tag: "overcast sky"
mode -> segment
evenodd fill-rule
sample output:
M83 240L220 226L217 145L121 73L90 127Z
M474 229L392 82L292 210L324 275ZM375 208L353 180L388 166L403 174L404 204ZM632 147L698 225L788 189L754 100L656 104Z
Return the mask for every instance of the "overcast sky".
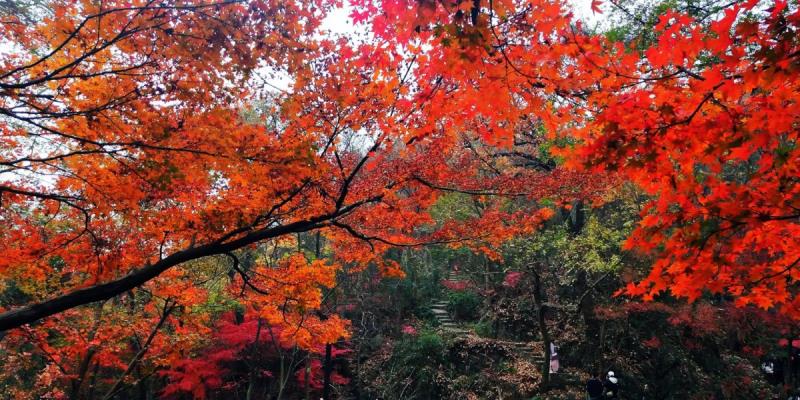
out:
M351 34L356 32L356 27L349 22L350 7L346 5L345 7L332 11L323 23L323 29L330 29L333 33L345 34ZM576 18L581 20L590 27L597 23L603 22L603 14L596 14L591 11L591 0L567 0L571 7ZM605 11L608 5L604 4L599 7Z

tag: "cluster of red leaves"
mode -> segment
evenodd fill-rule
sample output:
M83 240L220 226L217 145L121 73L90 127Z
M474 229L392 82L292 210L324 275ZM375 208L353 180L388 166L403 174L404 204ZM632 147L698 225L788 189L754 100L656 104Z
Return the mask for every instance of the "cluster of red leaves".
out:
M226 365L241 358L244 349L257 347L264 357L275 354L269 345L257 346L271 343L273 339L267 331L279 333L281 328L261 327L258 320L252 319L239 324L234 323L232 314L221 319L211 339L212 346L199 357L185 358L172 361L169 369L160 372L169 379L169 384L165 386L162 395L166 397L175 396L185 393L190 393L195 398L204 399L209 391L222 388L225 383ZM277 344L284 347L286 343Z
M519 282L523 275L521 272L515 271L509 271L505 276L502 284L507 287L514 288L519 284Z
M291 335L284 334L285 327L273 326L257 318L246 318L242 323L234 323L232 315L228 314L219 321L212 336L208 339L210 344L197 355L171 361L169 368L159 372L169 380L162 393L165 398L179 397L183 394L190 394L195 398L204 400L210 392L230 390L242 382L230 375L232 366L238 361L247 361L248 369L267 368L269 361L278 359L281 351L293 349L298 344L291 340ZM320 359L325 353L325 345L318 345L306 350L315 356L308 361L306 366L301 365L295 373L296 381L301 387L305 387L305 379L308 374L310 387L314 389L322 388L323 373ZM349 380L334 370L331 376L332 382L338 384L346 384ZM332 347L332 359L348 354L350 350ZM266 369L262 369L258 371L262 379L274 378L275 372Z
M306 376L308 376L308 384L311 388L319 390L323 388L324 381L323 366L322 361L316 358L314 358L303 367L294 373L297 381L300 386L305 387L306 383ZM349 383L350 379L342 375L337 371L333 370L331 373L330 380L332 384L341 385L345 385ZM331 360L335 359L340 356L348 354L350 350L344 349L340 349L333 347L331 353Z
M704 22L671 10L663 15L655 27L657 41L642 54L633 46L582 32L559 1L494 1L490 10L463 2L458 5L436 1L358 1L354 15L369 22L377 37L403 48L421 65L414 72L419 84L418 95L430 101L415 120L414 139L449 132L473 132L488 142L502 146L511 143L523 122L537 121L553 138L571 143L559 152L570 167L584 172L611 173L640 185L653 199L642 212L642 222L627 242L628 247L657 257L651 274L639 284L631 284L624 293L650 298L664 290L693 301L705 292L732 294L740 306L754 304L800 318L800 299L795 295L800 275L800 212L800 185L797 180L800 155L797 140L799 50L795 33L800 23L800 11L786 1L762 2L755 0L731 3Z
M399 265L382 257L391 246L439 243L468 247L498 259L497 248L510 237L530 233L553 213L539 201L597 197L608 181L558 167L528 168L516 161L538 157L521 137L540 126L528 117L546 104L544 96L523 100L503 83L500 65L486 75L473 67L485 51L470 45L469 34L490 35L485 25L465 34L454 27L440 36L432 26L448 15L435 1L413 8L401 1L379 5L357 4L355 15L368 17L376 37L361 43L316 35L322 17L336 2L308 1L260 1L212 6L194 1L178 7L168 2L54 2L54 17L26 25L14 16L0 36L17 47L0 53L2 95L2 107L16 112L0 122L0 163L4 164L0 219L9 228L0 233L0 278L15 282L34 303L23 312L0 315L3 328L14 327L99 298L109 298L142 285L166 299L194 290L194 304L203 298L202 289L192 289L178 266L205 256L225 254L254 243L285 238L293 233L320 230L338 263L356 270L373 264L390 278L404 275ZM263 98L251 79L261 65L290 75L293 81L291 93L274 95L264 118L243 119L240 110ZM467 218L435 222L427 210L450 191L473 195L479 212ZM541 3L524 20L545 31L568 25L559 5ZM513 15L514 2L497 1L493 13ZM440 44L430 48L409 42L412 35ZM170 284L146 283L158 276L171 279ZM462 47L442 46L446 40L457 40ZM553 74L561 67L542 59ZM472 30L464 17L455 25ZM48 300L56 307L33 307ZM42 57L40 48L54 49Z
M797 181L800 150L796 145L797 135L798 46L793 34L800 22L800 11L778 0L766 11L760 11L761 2L751 1L733 4L722 11L722 17L708 24L675 12L664 14L656 28L658 43L646 51L646 58L633 60L620 44L610 48L606 57L595 52L599 44L589 41L582 45L607 76L631 76L627 85L622 78L590 96L592 119L574 133L583 142L569 153L573 162L594 170L614 170L642 187L655 198L642 212L642 221L627 243L628 248L658 256L651 273L644 281L628 286L626 293L650 298L664 290L693 301L705 291L735 295L737 304L779 309L784 314L800 317L800 299L795 295L800 273L800 251L796 241L800 236L800 186ZM745 13L753 13L756 18L744 18Z
M401 330L402 332L403 333L407 335L415 335L417 334L417 330L411 325L404 325Z
M248 312L281 329L280 337L308 350L346 335L347 324L334 316L325 320L305 313L321 306L320 286L331 287L337 270L377 266L385 276L402 276L402 268L382 256L391 246L431 243L467 246L497 259L499 245L513 236L529 234L553 214L541 200L562 204L576 198L598 201L604 189L618 179L632 180L653 196L627 246L656 257L650 276L624 292L649 299L665 290L694 301L706 291L735 296L740 307L752 304L800 319L800 245L800 197L798 132L798 8L780 0L767 8L755 0L730 4L708 23L676 12L666 13L655 28L659 40L642 55L623 44L583 32L561 1L543 0L456 3L432 0L354 0L353 19L369 27L374 35L363 43L316 35L322 16L336 1L260 1L221 4L132 1L52 1L52 15L30 24L15 16L1 22L0 41L16 45L0 54L0 106L11 114L0 120L0 222L9 228L0 231L0 278L15 285L33 305L0 316L5 329L144 285L152 297L176 299L184 307L199 304L207 297L178 266L205 256L226 254L253 244L318 229L334 252L332 265L291 255L276 267L240 271L236 285L256 293L246 298ZM286 73L293 79L291 94L279 95L268 111L281 122L245 122L239 110L256 97L251 79L260 65ZM87 327L79 309L66 314L71 326L58 328L77 335L52 365L89 351L98 333L110 337L113 329ZM436 222L428 211L446 192L471 195L478 213ZM561 144L566 166L544 163L526 134L542 131ZM52 325L40 324L32 334L45 344ZM115 348L103 362L123 367ZM127 327L142 325L127 318Z
M441 280L441 285L449 290L454 291L463 291L473 286L470 281L464 280L452 280L445 279Z

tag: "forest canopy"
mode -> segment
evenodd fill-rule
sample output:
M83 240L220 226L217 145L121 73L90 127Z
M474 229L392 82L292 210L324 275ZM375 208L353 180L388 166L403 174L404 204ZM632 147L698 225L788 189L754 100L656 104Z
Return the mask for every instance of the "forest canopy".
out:
M800 150L797 145L800 7L787 1L591 1L583 6L608 19L600 26L581 21L569 3L558 0L233 0L229 1L113 0L0 0L0 325L0 392L11 398L393 398L551 398L581 391L588 376L616 367L631 398L760 398L797 389L800 305ZM329 19L345 10L352 29L340 34L329 29ZM481 384L467 385L475 367L493 371Z

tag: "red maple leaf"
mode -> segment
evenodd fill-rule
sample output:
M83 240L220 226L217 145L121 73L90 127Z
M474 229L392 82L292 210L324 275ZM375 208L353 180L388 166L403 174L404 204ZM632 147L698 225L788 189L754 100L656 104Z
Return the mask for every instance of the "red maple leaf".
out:
M603 4L601 0L592 0L591 2L591 6L590 6L593 13L594 14L602 14L602 9L601 11L600 6Z

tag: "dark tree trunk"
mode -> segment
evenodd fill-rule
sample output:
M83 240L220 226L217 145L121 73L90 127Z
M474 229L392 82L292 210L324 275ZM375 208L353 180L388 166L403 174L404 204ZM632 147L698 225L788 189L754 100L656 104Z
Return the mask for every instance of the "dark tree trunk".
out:
M306 359L306 364L304 370L304 377L305 377L304 381L305 400L310 400L310 393L311 389L310 382L310 372L311 354L309 354Z
M585 214L582 200L576 200L571 203L571 207L568 220L568 224L571 232L576 235L580 232L583 227L585 223Z
M324 400L330 400L331 375L332 371L332 345L327 343L325 349L324 372L323 399Z
M546 324L544 298L540 276L534 265L533 270L534 289L533 293L539 327L544 348L544 359L541 366L542 374L542 388L546 391L550 383L550 358L551 354L550 349L550 345L551 341L548 328Z
M793 359L793 353L794 351L792 342L793 342L794 335L789 335L788 339L787 348L787 357L786 368L784 368L784 377L785 387L788 387L789 393L793 393L795 389L794 377L795 367L796 369L795 363Z
M191 247L178 251L155 262L134 270L121 278L69 292L50 299L6 311L0 314L0 331L5 331L82 305L109 299L138 287L155 278L168 269L190 261L210 256L226 254L254 243L295 233L306 232L318 229L328 221L350 212L366 204L378 201L381 197L375 197L348 205L338 204L336 211L283 225L272 226L250 231L241 229L242 235L237 237L231 233L232 239L226 238L205 244Z

